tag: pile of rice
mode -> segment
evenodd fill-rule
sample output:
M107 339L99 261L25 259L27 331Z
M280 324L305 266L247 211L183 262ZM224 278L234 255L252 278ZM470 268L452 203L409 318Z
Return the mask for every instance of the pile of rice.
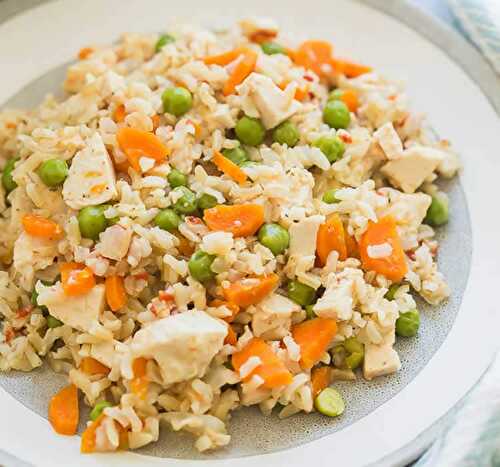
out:
M307 318L305 310L287 298L286 284L294 278L320 292L313 310L317 316L336 319L338 330L329 350L353 335L370 351L385 351L394 364L377 372L381 375L400 369L399 359L392 347L395 340L395 323L400 313L416 308L411 289L433 305L445 300L450 291L436 264L437 245L432 227L422 223L437 188L433 183L439 176L452 177L460 166L447 141L437 141L422 115L409 110L403 87L373 72L350 79L339 73L326 82L311 71L296 65L287 54L266 55L255 41L261 31L292 50L299 45L278 31L271 21L245 20L225 31L215 32L190 26L171 28L175 40L155 52L158 34L124 34L116 45L86 49L79 61L69 67L63 89L70 95L61 102L49 95L39 107L29 111L9 110L0 113L0 168L12 157L19 158L12 176L18 187L8 194L0 187L0 369L29 371L40 366L44 356L54 371L65 373L90 406L103 399L111 401L96 431L95 451L118 450L121 431L126 430L129 448L136 449L158 439L160 420L175 430L185 430L196 436L196 449L203 451L227 445L231 440L226 428L232 411L241 406L258 405L266 416L279 404L278 417L315 410L310 371L300 367L300 348L291 336L291 327ZM244 46L258 53L255 71L246 81L256 76L289 85L277 94L290 102L285 116L299 128L300 140L293 148L270 142L246 150L257 164L243 169L249 178L241 185L217 170L211 160L215 152L240 145L232 130L243 114L266 121L266 109L256 103L245 81L228 97L221 92L232 66L206 65L202 58ZM290 231L292 247L276 257L253 236L234 238L230 232L212 231L198 217L186 216L175 234L154 225L155 214L176 202L166 178L173 167L188 175L188 187L198 195L209 193L221 204L259 204L265 208L265 221L278 223ZM320 225L334 212L340 215L348 235L359 241L369 224L387 215L394 217L409 270L393 301L384 298L392 282L381 274L362 269L360 260L351 256L342 262L334 250L323 268L315 265L315 235ZM116 169L108 192L99 202L109 204L104 216L120 220L102 232L98 241L81 238L76 211L64 188L49 189L35 171L43 161L55 158L71 163L76 155L104 147ZM281 284L260 302L241 310L231 325L237 336L237 344L224 343L230 311L225 305L209 306L223 287L242 278L277 273ZM255 335L266 341L293 376L291 384L272 389L263 388L261 377L246 378L261 362L252 358L236 372L230 364L232 354L242 349ZM123 125L155 133L171 153L161 164L142 157L140 171L118 169L126 159L117 142L116 133ZM335 131L323 122L322 113L331 86L356 91L360 104L347 129ZM84 297L65 296L61 291L59 263L78 262L93 270L97 285ZM403 185L384 168L392 161L415 156L437 161L416 188ZM179 119L163 111L161 95L170 86L183 86L191 91L194 106ZM26 234L21 221L24 215L35 213L60 224L65 234L57 241ZM188 271L189 253L198 249L217 256L212 265L215 280L202 285ZM114 313L104 301L104 279L111 275L123 276L128 304ZM313 143L321 136L336 134L346 143L345 155L333 165ZM142 398L131 389L134 358L147 356L147 394ZM318 364L331 366L336 379L354 379L362 375L337 365L326 351ZM84 357L91 357L109 368L108 374L88 374L79 367ZM336 187L337 204L322 202L324 192ZM154 331L165 346L145 350ZM47 311L64 325L47 328ZM292 98L297 88L308 90L301 103ZM185 319L181 335L172 323L182 314ZM124 106L125 118L117 123L114 118L118 106ZM34 289L47 309L30 302ZM380 247L373 255L391 254Z

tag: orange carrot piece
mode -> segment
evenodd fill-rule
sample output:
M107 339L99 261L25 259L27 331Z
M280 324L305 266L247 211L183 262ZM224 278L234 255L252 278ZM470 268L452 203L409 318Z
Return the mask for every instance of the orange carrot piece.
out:
M347 252L345 238L344 227L338 214L334 214L328 218L326 222L319 227L316 240L317 248L317 255L322 266L324 266L331 251L337 251L339 254L339 259L343 261L347 256Z
M126 112L125 107L123 104L119 104L116 108L113 113L113 120L118 123L120 123L124 121L126 116Z
M97 428L101 425L104 420L105 416L106 415L102 414L86 428L82 434L80 448L80 453L91 453L95 451L96 437L96 432Z
M334 65L332 57L333 50L332 46L329 42L318 40L308 40L301 44L293 55L295 63L307 69L311 70L321 78L330 77L334 72Z
M376 223L370 222L367 229L361 238L359 244L359 250L363 269L367 271L374 271L384 276L394 282L400 282L404 277L408 270L405 256L396 227L396 222L390 215L381 219ZM371 258L367 250L371 246L384 244L385 243L389 244L393 250L389 256L378 258Z
M234 93L236 87L240 84L254 71L258 56L257 53L247 48L244 53L242 59L237 63L235 67L232 71L230 75L223 88L224 97Z
M247 176L243 170L237 165L229 159L225 157L219 152L215 150L212 160L219 170L233 179L241 185L247 180Z
M359 106L359 101L357 93L353 90L344 90L340 98L346 105L351 112L356 112Z
M336 67L337 71L343 74L349 78L354 78L366 73L372 72L372 67L356 63L348 60L338 59L334 59L335 69Z
M160 115L156 114L152 116L151 119L153 127L153 131L157 131L156 130L160 125Z
M352 258L359 258L359 250L358 245L355 238L347 233L347 231L345 231L345 241L346 245L347 257Z
M305 89L297 87L295 92L295 96L294 97L296 100L301 102L305 100L308 95L308 93L307 89ZM279 85L280 90L285 90L288 85L291 82L287 80L283 80Z
M72 262L70 263L60 263L61 282L65 294L71 296L75 296L84 294L91 290L95 285L95 278L91 269L82 264Z
M97 360L91 357L83 357L80 366L80 370L89 375L95 375L102 374L106 375L110 373L110 368L109 368Z
M63 435L72 435L76 434L79 418L78 390L75 385L70 385L65 387L52 397L49 404L49 421L56 432Z
M147 157L153 159L157 162L163 162L170 153L169 150L154 133L149 132L133 128L123 127L118 130L117 135L117 140L120 147L127 157L131 165L136 171L140 171L139 161L141 157Z
M210 229L215 231L220 230L233 233L234 237L241 237L254 235L264 222L264 209L261 205L255 204L236 204L234 205L218 205L204 211L204 221Z
M38 215L31 214L27 214L22 217L22 223L24 231L28 234L35 237L44 238L52 240L56 240L62 238L63 234L62 228L55 222L51 220Z
M125 290L123 277L116 275L106 277L105 283L106 299L108 304L112 311L117 311L125 306L127 302L127 295Z
M132 366L134 377L130 384L132 392L137 395L140 399L144 400L146 398L149 382L146 373L147 359L143 357L134 359Z
M94 51L95 50L91 47L84 47L78 51L78 59L80 60L84 60L88 58Z
M243 53L244 53L245 49L239 47L224 53L216 55L210 56L205 57L203 60L206 65L211 65L215 64L221 66L225 66L229 64L235 60Z
M321 366L323 367L314 368L311 373L311 380L313 397L315 397L324 389L330 385L331 381L331 368L327 366Z
M241 367L249 358L254 356L259 357L262 363L242 379L247 382L253 375L257 375L264 380L263 387L270 389L290 384L292 380L292 376L284 364L277 356L269 345L261 339L254 337L242 350L232 355L232 364L237 372Z
M228 323L230 323L234 321L234 319L239 312L240 310L239 306L234 303L218 299L215 299L209 303L210 308L211 307L215 307L224 306L228 308L231 312L231 316L226 317L222 319Z
M249 38L250 41L256 43L261 44L265 42L273 40L277 35L277 31L273 30L265 29L261 29L252 33Z
M180 254L187 257L191 256L194 251L195 247L194 246L188 239L178 232L174 232L174 234L177 238L179 241L179 245L177 245L177 248Z
M223 295L228 302L232 303L244 308L259 302L275 289L279 282L279 277L273 273L272 274L260 276L250 277L233 282L227 287L223 288Z
M295 341L301 347L301 357L300 364L305 369L309 369L319 362L331 343L337 331L337 326L334 319L324 318L316 318L304 321L292 327L292 335Z
M234 345L232 346L236 345L237 341L237 335L232 326L228 324L228 332L225 338L224 343L225 344Z

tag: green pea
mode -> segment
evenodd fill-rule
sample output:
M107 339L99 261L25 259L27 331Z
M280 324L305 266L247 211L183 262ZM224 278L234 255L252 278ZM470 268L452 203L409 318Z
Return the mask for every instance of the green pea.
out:
M336 197L336 195L337 189L332 189L325 192L322 198L323 203L332 204L339 203L341 200Z
M225 149L221 152L226 158L230 160L237 165L240 166L245 162L248 161L248 155L246 151L242 148L240 147L234 147L236 148L229 149Z
M188 268L190 273L193 278L200 282L204 282L209 280L213 278L215 274L211 269L211 265L215 258L215 256L209 254L203 251L199 250L193 254L188 262Z
M290 236L287 230L280 225L275 223L270 223L268 224L264 224L259 230L258 235L258 239L261 244L270 249L272 253L276 256L284 252L289 245Z
M171 187L174 188L181 186L186 186L188 181L188 177L177 169L172 169L172 171L168 174L167 179Z
M332 128L339 129L344 129L348 127L351 119L349 110L345 103L339 100L331 100L327 102L323 111L323 121Z
M197 209L197 204L196 195L192 191L185 187L181 186L174 189L173 191L176 192L182 193L182 195L174 204L174 208L176 212L183 214L190 214L194 213Z
M259 119L253 118L246 116L244 116L238 120L235 128L235 132L238 139L241 143L251 146L257 146L263 142L265 135L265 129L263 125Z
M395 295L398 290L399 290L400 284L396 284L396 283L390 286L384 297L385 298L388 300L394 300Z
M319 148L331 163L335 162L343 157L345 150L345 146L342 140L336 136L324 136L321 137L313 143L313 146Z
M443 194L432 195L432 201L430 207L428 208L424 222L430 225L435 226L440 226L448 222L449 216L449 207L448 198Z
M312 319L316 317L316 315L313 309L314 305L312 304L310 305L305 306L306 315L306 319Z
M420 324L420 317L417 308L409 311L401 313L396 321L396 335L404 337L412 337L416 335L418 331Z
M178 214L172 209L167 208L161 211L155 216L154 221L155 225L159 227L164 230L171 232L176 230L179 226L182 220Z
M64 182L67 177L68 173L68 167L66 162L62 160L56 159L50 159L42 163L37 172L44 184L50 187L55 187L60 185Z
M172 87L168 88L163 92L162 97L164 112L172 114L177 117L181 116L190 110L192 106L192 96L190 92L186 88L182 87Z
M78 215L78 220L80 232L82 237L94 240L98 240L99 234L107 228L108 224L106 217L104 216L104 212L108 206L90 206L82 209Z
M63 322L62 322L56 318L49 314L46 318L47 326L47 327L51 329L59 327L63 325Z
M12 173L15 167L15 163L20 159L18 158L12 158L7 161L2 174L2 184L7 194L14 190L17 186L16 182L13 180Z
M359 367L362 363L364 359L364 345L358 341L356 337L350 337L343 342L343 346L348 354L345 358L345 366L350 369L353 370Z
M205 193L203 193L198 199L198 207L203 210L212 208L218 204L217 199L212 195Z
M316 292L313 288L300 282L295 280L289 282L288 287L288 294L289 298L298 304L302 306L306 306L312 304L314 301Z
M265 42L261 44L261 48L264 53L268 55L281 54L286 54L286 49L281 45L275 42Z
M161 34L155 45L155 52L157 53L166 45L175 41L174 37L168 34Z
M89 415L90 420L93 421L97 420L102 413L105 408L114 406L109 402L105 400L104 400L96 403Z
M280 144L285 144L289 147L292 147L296 145L300 138L300 134L297 128L293 123L289 121L284 121L273 130L273 141Z
M341 100L344 93L344 91L340 89L335 89L331 91L328 97L328 101L333 100Z
M340 415L344 412L345 408L345 404L343 399L339 392L332 388L329 387L322 390L315 399L314 404L317 411L323 414L331 417L335 417Z

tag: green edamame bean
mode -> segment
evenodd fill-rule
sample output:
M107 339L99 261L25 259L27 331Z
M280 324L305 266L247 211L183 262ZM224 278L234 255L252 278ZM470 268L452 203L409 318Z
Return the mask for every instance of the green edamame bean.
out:
M343 129L348 128L351 119L350 112L348 108L344 102L339 100L329 100L326 104L323 113L323 121L332 128L339 129Z
M238 120L235 128L235 132L238 139L241 143L250 146L257 146L263 142L265 135L265 129L263 125L259 119L253 118L246 116L244 116Z
M176 212L183 214L189 214L194 213L197 209L197 204L196 195L192 191L185 187L181 186L174 189L174 192L179 192L183 194L174 204L174 208Z
M259 242L266 247L270 249L275 256L276 256L284 252L289 245L290 236L287 230L280 225L275 223L268 223L270 224L265 224L259 229L258 236Z
M15 167L15 163L20 159L18 158L10 158L7 162L2 173L2 184L7 194L14 190L17 186L17 183L13 180L12 173Z
M165 90L162 95L162 100L163 104L164 112L172 114L177 117L181 116L190 110L192 106L192 96L189 90L183 87L170 87Z
M333 417L339 416L344 412L345 408L345 404L343 399L339 392L332 388L327 388L323 389L315 399L314 403L316 410L321 413L328 416Z
M182 221L179 215L172 209L167 208L161 211L155 216L154 221L155 225L159 227L164 230L171 232L176 230L179 226Z
M432 200L431 204L428 209L424 221L426 223L433 226L440 226L448 222L449 216L449 207L448 198L443 194L437 194L432 196Z
M199 250L193 254L188 262L188 268L191 275L194 279L200 282L204 282L209 280L213 278L215 274L211 269L211 266L215 258L215 256L209 254L203 251Z
M188 177L177 169L172 169L170 173L167 176L167 180L172 189L181 186L186 186L188 181Z
M248 161L248 155L246 151L241 147L234 147L236 148L229 149L225 149L221 152L226 158L230 160L237 165L240 166L247 161Z
M420 317L417 308L409 311L401 313L396 322L396 335L404 337L412 337L416 335L418 331L420 324Z
M217 199L212 195L205 193L203 193L198 199L198 207L203 210L212 208L218 204Z
M169 34L162 34L157 41L155 45L155 53L157 53L166 45L175 41L175 38Z
M105 408L114 406L109 402L105 400L104 400L96 403L89 415L90 420L94 421L97 420L102 413Z
M64 182L67 177L68 173L68 167L66 162L62 160L56 159L51 159L43 162L40 166L37 172L41 179L45 185L51 187L55 187L60 185Z
M322 198L322 201L328 204L333 204L338 203L342 200L340 200L335 195L337 191L336 189L332 189L325 192Z
M261 44L261 48L264 53L268 55L281 54L286 54L286 49L281 45L275 42L265 42Z
M108 224L106 217L103 215L108 206L89 206L82 209L78 215L78 220L80 232L82 237L94 240L98 240L99 234L107 228Z
M348 354L345 358L345 366L350 369L353 370L359 367L362 363L364 359L364 345L358 341L356 337L353 336L345 340L342 345Z
M273 130L273 141L280 144L285 144L289 147L292 147L296 145L300 138L300 134L297 128L293 123L289 121L284 121Z
M298 304L302 306L306 306L312 304L314 301L316 293L313 288L300 282L295 280L289 282L288 287L288 294L289 298Z
M344 154L345 150L345 146L342 140L336 136L325 136L321 137L313 143L313 146L319 148L321 151L327 158L329 162L333 163L341 159Z

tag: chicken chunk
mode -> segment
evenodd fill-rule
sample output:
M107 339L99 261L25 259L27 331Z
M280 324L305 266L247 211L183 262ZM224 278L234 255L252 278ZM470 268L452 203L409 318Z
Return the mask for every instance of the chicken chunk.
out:
M379 144L388 160L392 160L397 159L401 157L403 152L403 147L402 142L392 123L388 122L375 131L373 135L375 141Z
M131 229L123 227L119 225L113 225L100 234L100 242L97 244L96 249L103 257L118 261L122 259L126 256L129 249L133 233Z
M291 225L289 229L290 239L290 243L289 252L290 256L296 255L307 256L315 255L316 247L316 239L319 226L325 221L325 217L320 215L314 215Z
M381 171L395 187L400 188L407 193L412 193L436 170L442 159L439 151L432 148L421 146L413 146L403 152L402 158L390 161L381 168Z
M101 138L96 132L92 137L87 140L87 147L78 152L73 159L69 171L68 176L64 183L62 194L67 205L76 210L89 206L98 205L109 201L117 196L116 182L113 164Z
M252 318L252 328L255 336L261 337L267 340L277 340L281 339L287 335L291 326L292 314L296 312L300 312L301 307L286 297L273 293L258 304L257 309Z
M379 345L371 344L365 344L365 352L363 368L363 374L365 379L370 380L376 377L391 374L398 371L401 367L401 364L399 356L393 348L395 337L394 330L391 334L386 335L383 342Z
M213 318L203 311L192 310L170 316L156 321L138 331L131 342L131 352L134 357L144 357L154 359L158 365L165 385L180 382L196 377L203 377L212 359L222 347L224 339L227 334L227 324Z
M295 89L293 85L289 85L283 92L270 78L257 73L253 73L237 88L240 95L248 95L253 102L260 115L262 122L267 129L273 128L293 115L301 108L301 104L294 99Z
M64 323L80 331L100 336L104 339L112 338L112 334L99 323L99 318L105 307L105 288L104 284L99 284L93 287L88 293L77 296L69 296L64 293L61 282L49 287L47 287L38 282L36 289L39 295L37 301L39 305L47 307L51 315Z

